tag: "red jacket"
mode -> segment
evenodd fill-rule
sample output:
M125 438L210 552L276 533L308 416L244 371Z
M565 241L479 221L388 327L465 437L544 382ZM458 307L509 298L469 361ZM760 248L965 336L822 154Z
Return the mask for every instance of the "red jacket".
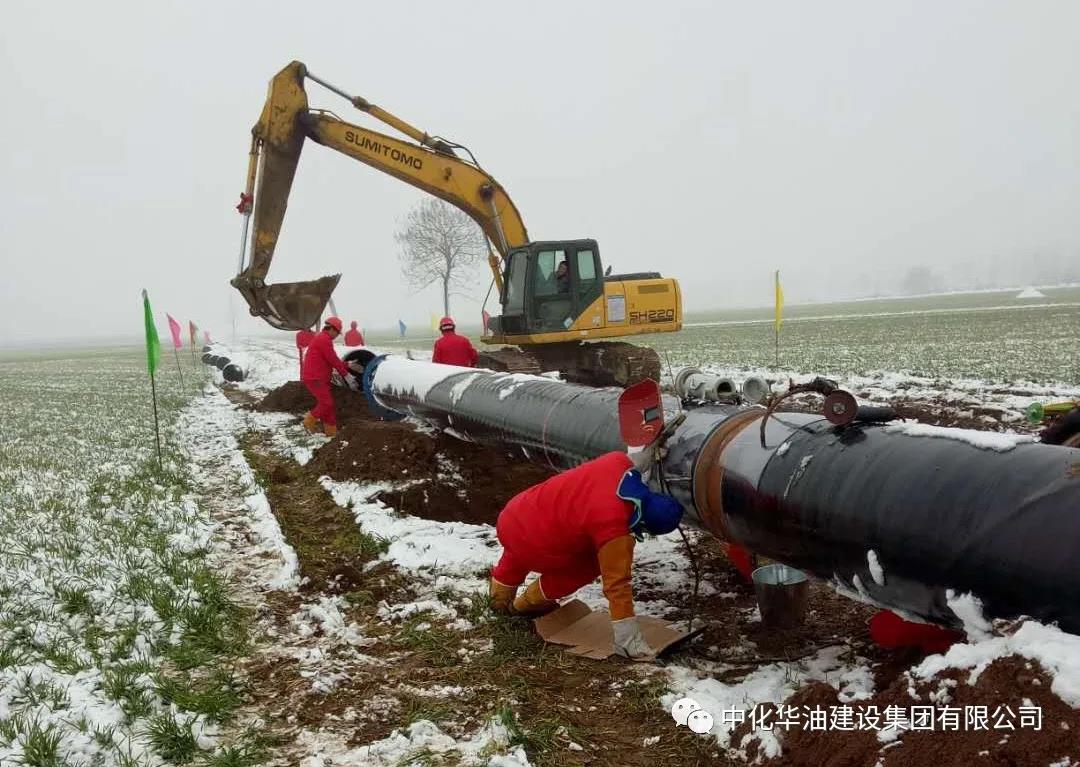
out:
M478 359L478 353L467 337L459 335L452 331L447 331L434 343L432 362L465 367L474 367Z
M615 492L624 473L633 467L631 459L623 452L612 452L555 476L518 494L505 506L498 519L498 535L506 547L534 563L538 572L551 569L585 560L595 560L598 550L616 537L631 535L629 525L634 508L632 503L619 498Z
M577 571L598 566L614 620L634 615L630 581L634 543L629 524L634 510L632 502L619 498L616 493L621 479L634 464L626 453L612 452L555 476L518 494L502 509L497 522L498 537L505 549L535 572Z
M312 339L305 352L301 367L301 379L305 381L312 380L329 381L334 370L338 371L344 378L349 372L348 367L338 356L333 345L333 340L327 332L319 331Z

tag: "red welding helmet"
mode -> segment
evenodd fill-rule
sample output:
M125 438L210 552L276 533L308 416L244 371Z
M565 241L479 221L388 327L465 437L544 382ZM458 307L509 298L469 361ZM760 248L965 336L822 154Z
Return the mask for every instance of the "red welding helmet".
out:
M439 331L455 330L455 323L452 317L444 316L439 323Z
M331 327L339 333L342 331L343 325L342 321L336 316L331 316L326 319L324 323L324 327Z

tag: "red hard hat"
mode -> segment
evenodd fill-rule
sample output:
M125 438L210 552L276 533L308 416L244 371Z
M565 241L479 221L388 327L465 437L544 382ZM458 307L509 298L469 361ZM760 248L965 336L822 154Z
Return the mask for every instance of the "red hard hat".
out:
M453 330L455 327L455 323L452 317L444 316L439 323L439 327L440 331L445 330Z
M339 333L342 331L343 325L342 321L336 316L331 316L326 319L324 323L324 327L327 326L334 328Z

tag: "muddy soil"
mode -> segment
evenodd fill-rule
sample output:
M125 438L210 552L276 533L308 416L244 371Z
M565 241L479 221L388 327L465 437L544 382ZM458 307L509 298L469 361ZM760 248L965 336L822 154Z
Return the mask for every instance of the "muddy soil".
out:
M438 521L456 521L474 523L493 523L502 507L517 493L551 476L551 468L532 463L518 455L459 440L446 435L425 433L407 421L387 422L377 420L370 412L364 395L335 386L334 394L339 426L337 438L319 448L307 468L315 476L326 475L336 480L388 484L380 495L386 503L401 512ZM314 404L314 400L300 382L290 382L266 395L256 408L260 411L279 411L302 415Z
M904 674L868 700L851 703L857 721L861 711L868 722L871 711L884 712L887 706L896 706L907 713L913 705L933 705L940 716L941 706L960 707L960 727L955 730L914 730L903 732L897 742L887 747L872 730L807 730L804 725L787 731L778 730L784 750L783 757L765 763L777 767L856 767L879 764L883 767L966 767L981 756L979 764L1041 767L1058 762L1067 755L1074 753L1080 726L1080 710L1069 707L1050 690L1051 679L1038 664L1013 655L993 662L979 677L975 685L964 684L970 671L949 671L932 684L915 684L917 700L909 694L910 679ZM822 709L840 705L836 690L823 683L812 683L791 697L785 704ZM964 725L965 707L986 707L989 714L988 726ZM1041 708L1041 728L1020 727L1020 708L1028 706ZM933 702L929 695L938 693L943 677L961 682L947 691L950 699ZM1014 723L1016 729L1003 729L1004 722Z

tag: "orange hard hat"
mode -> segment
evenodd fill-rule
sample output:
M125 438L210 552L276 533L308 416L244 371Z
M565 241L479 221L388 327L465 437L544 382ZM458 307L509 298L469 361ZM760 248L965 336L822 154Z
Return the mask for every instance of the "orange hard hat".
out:
M342 321L336 316L331 316L326 319L324 323L324 327L331 327L340 333L342 331L343 325Z
M440 331L449 330L455 329L455 323L452 317L444 316L439 323L439 327Z

